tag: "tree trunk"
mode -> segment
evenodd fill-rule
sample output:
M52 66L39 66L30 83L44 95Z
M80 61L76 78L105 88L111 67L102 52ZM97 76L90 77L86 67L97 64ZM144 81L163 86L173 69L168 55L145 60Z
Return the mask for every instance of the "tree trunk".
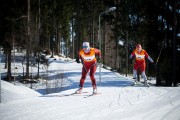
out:
M8 63L7 76L6 80L9 81L10 81L12 76L11 71L11 48L8 48L7 51L7 57Z
M173 50L172 54L173 52L172 62L173 60L173 65L172 69L173 73L172 77L173 81L172 80L173 86L177 86L176 71L177 68L176 57L177 54L176 53L177 48L176 47L176 35L177 21L176 15L177 5L176 0L174 1L173 14L173 43L172 44Z
M8 56L7 51L3 51L5 52L5 65L4 69L8 68L7 67L8 60Z
M30 45L31 41L30 36L30 0L28 0L28 11L27 24L28 25L27 28L28 26L27 31L28 29L27 37L27 41L26 54L27 63L26 66L26 77L29 77L29 61L30 57L29 59L30 55Z

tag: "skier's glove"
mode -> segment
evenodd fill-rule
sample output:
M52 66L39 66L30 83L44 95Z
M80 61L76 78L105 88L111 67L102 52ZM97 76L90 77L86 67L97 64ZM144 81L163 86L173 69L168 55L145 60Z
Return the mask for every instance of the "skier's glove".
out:
M79 58L76 58L76 62L79 63L80 63L80 62Z
M97 59L98 64L99 63L101 63L101 58L99 56Z

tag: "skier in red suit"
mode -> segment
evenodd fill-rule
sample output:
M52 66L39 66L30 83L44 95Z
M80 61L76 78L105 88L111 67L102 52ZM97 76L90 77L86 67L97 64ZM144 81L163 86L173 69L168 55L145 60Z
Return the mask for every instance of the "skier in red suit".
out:
M95 73L97 68L97 61L96 57L100 58L99 59L101 58L101 54L100 50L99 50L95 48L91 48L89 44L89 42L83 42L83 49L80 50L78 55L78 59L77 61L79 64L79 60L80 60L83 66L82 69L82 75L80 80L79 89L75 92L77 93L81 93L82 89L84 85L84 82L86 78L88 72L90 71L90 77L92 84L93 90L93 94L96 94L97 93L96 80L94 76Z
M147 78L145 72L146 68L146 64L145 59L146 57L151 63L155 63L154 62L152 59L144 49L143 50L140 44L137 44L136 47L136 49L131 53L130 58L131 60L134 56L135 57L135 61L133 69L133 78L135 79L135 83L136 85L137 75L137 71L139 67L142 76L144 80L144 83L147 84Z

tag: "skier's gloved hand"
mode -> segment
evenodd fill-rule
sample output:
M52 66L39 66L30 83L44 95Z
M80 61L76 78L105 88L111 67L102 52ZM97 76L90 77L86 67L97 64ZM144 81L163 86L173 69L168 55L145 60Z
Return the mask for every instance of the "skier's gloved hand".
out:
M80 62L79 58L76 58L76 62L79 63L80 63Z
M97 60L98 63L101 63L101 57L98 57Z

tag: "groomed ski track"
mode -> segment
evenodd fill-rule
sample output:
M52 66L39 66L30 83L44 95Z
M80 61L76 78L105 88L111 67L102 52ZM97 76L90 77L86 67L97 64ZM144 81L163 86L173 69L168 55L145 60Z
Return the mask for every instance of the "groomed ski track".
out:
M54 77L58 72L59 68L63 71L65 76L70 82L69 86L64 87L61 92L57 93L42 95L41 96L24 99L11 101L4 103L0 104L0 116L1 120L153 120L179 120L180 110L180 87L131 87L132 81L120 75L118 76L112 72L108 70L102 69L102 80L100 86L98 86L98 92L102 93L95 96L84 98L92 93L91 83L88 75L85 82L85 86L83 90L85 93L84 94L72 95L78 87L79 81L81 74L81 64L73 63L66 63L57 61L50 63L49 70ZM99 84L98 78L99 74L97 69L96 77L97 79L97 83Z

